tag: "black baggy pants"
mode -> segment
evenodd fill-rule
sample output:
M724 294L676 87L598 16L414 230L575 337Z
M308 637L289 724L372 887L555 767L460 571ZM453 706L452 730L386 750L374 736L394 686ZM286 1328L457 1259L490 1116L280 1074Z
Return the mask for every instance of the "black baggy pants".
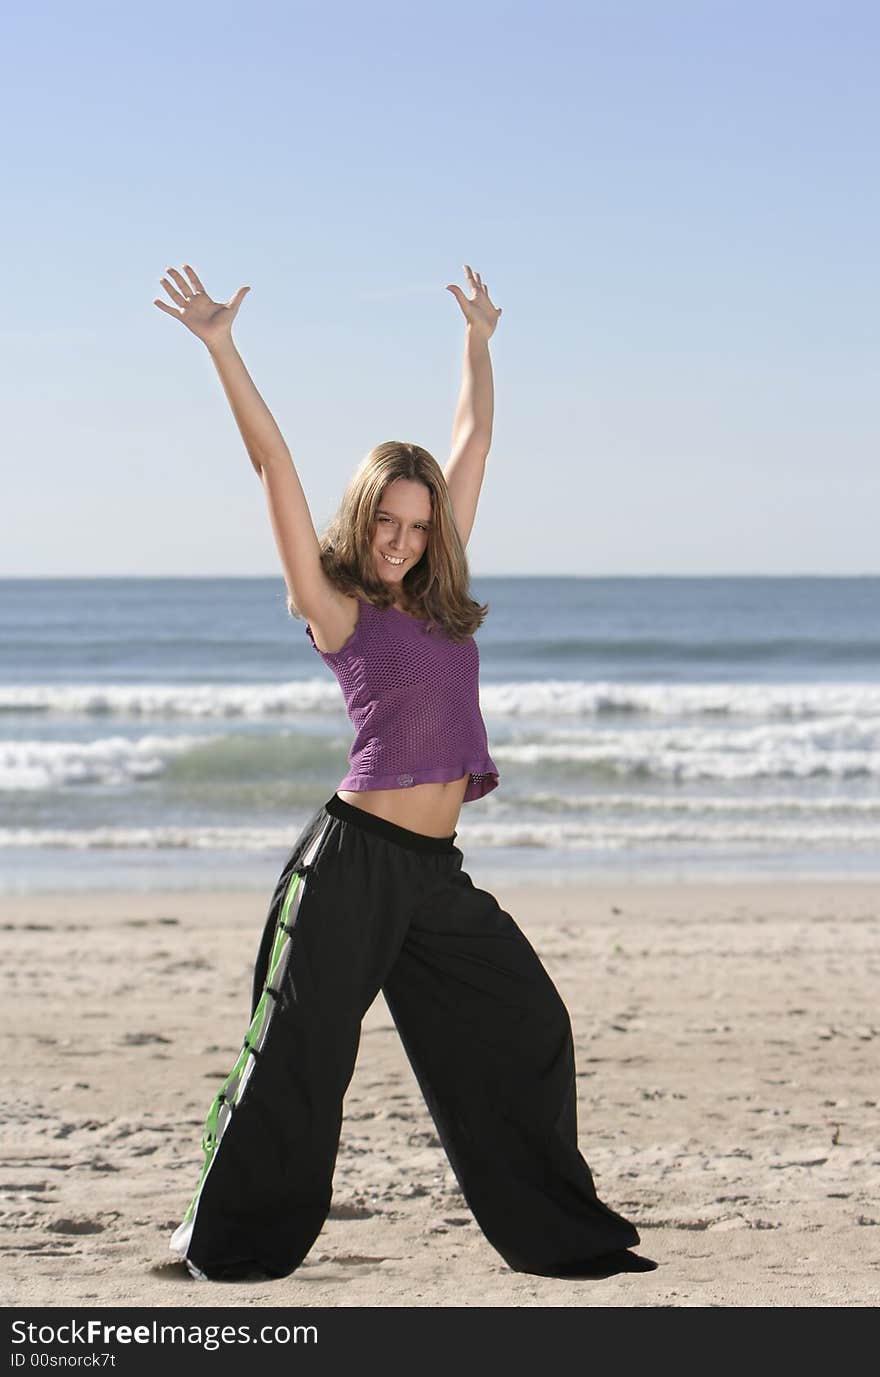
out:
M575 1062L570 1019L558 992L526 937L490 893L474 887L452 838L435 838L403 829L333 797L308 820L278 880L255 965L252 1022L236 1067L212 1106L202 1144L207 1156L195 1196L170 1245L196 1277L229 1280L255 1269L282 1278L307 1256L329 1213L345 1091L353 1074L363 1016L381 988L461 1191L487 1239L514 1270L542 1274L640 1242L635 1226L601 1202L577 1142Z

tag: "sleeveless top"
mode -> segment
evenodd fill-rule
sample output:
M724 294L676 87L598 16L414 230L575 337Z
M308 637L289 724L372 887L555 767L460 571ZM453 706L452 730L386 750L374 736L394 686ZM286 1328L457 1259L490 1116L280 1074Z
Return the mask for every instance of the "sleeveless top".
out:
M338 679L356 736L349 754L349 772L338 787L352 791L397 789L430 782L450 782L470 775L463 801L478 799L497 787L499 774L488 752L487 734L479 703L479 652L474 638L454 642L441 628L410 616L393 606L383 610L359 599L359 619L353 632L339 652L323 652L316 646L310 623L305 626L313 647Z

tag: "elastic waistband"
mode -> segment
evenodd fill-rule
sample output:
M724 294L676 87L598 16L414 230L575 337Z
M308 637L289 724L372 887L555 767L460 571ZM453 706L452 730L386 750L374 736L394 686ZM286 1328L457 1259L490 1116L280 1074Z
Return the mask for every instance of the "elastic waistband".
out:
M378 836L414 851L435 854L452 852L457 831L448 837L434 837L407 829L352 805L341 799L335 793L324 805L325 811L332 816Z

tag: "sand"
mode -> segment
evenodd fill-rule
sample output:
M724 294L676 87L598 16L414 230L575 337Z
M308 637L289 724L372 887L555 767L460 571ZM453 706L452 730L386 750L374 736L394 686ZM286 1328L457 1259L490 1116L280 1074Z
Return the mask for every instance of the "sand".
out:
M0 1283L4 1306L276 1307L870 1306L880 1294L880 1129L878 1123L880 888L861 884L598 885L589 887L492 886L539 952L571 1012L577 1053L580 1143L605 1201L634 1220L643 1238L639 1251L659 1262L655 1272L573 1282L513 1272L483 1237L458 1189L380 994L365 1019L357 1067L348 1091L331 1214L304 1265L280 1282L195 1283L171 1257L167 1242L195 1187L202 1160L199 1140L206 1109L237 1055L247 1024L252 963L275 876L267 876L266 893L6 897L0 901L6 1054L0 1199L3 1226Z

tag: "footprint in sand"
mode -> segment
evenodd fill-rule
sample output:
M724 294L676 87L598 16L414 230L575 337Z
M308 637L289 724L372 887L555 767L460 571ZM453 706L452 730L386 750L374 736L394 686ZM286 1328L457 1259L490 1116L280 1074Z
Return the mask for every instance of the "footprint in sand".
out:
M342 1219L346 1220L372 1218L379 1212L359 1201L352 1202L341 1202L332 1204L328 1214L328 1219Z
M81 1216L79 1217L63 1217L47 1223L46 1228L48 1232L70 1235L87 1235L105 1232L106 1226L97 1219Z
M408 1146L420 1146L425 1147L440 1148L442 1145L436 1134L429 1130L419 1130L410 1134L407 1139Z
M152 1265L147 1269L151 1274L164 1280L190 1283L194 1280L191 1276L184 1261L172 1258Z

